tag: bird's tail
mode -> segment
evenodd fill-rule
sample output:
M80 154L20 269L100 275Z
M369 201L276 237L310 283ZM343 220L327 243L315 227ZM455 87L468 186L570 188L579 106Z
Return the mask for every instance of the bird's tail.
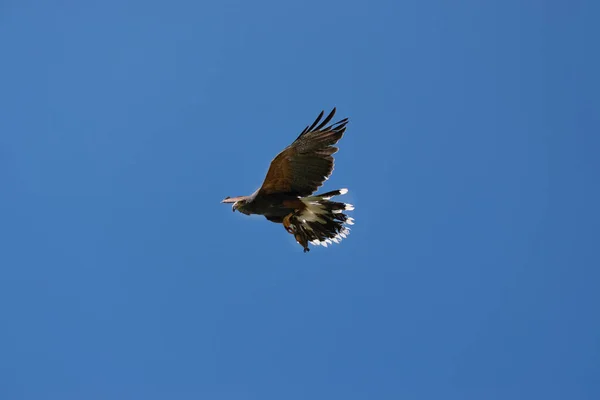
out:
M350 229L346 225L354 225L354 219L346 215L344 212L353 210L354 206L346 203L331 201L334 196L343 195L347 193L348 189L342 189L302 198L300 199L305 206L303 209L299 209L289 217L289 230L293 233L300 244L308 251L308 242L314 245L321 245L325 247L333 243L338 243L350 233Z

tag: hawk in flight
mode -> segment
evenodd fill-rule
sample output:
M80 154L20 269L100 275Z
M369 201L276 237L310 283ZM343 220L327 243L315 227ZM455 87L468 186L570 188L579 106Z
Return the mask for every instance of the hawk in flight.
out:
M227 197L221 203L233 203L232 210L248 215L255 214L263 215L270 221L283 224L284 228L290 233L303 248L305 253L309 251L308 243L326 246L333 242L337 243L349 234L349 228L344 225L353 225L353 218L347 216L344 212L354 209L353 205L330 200L335 196L347 194L348 189L341 189L319 194L313 194L332 173L334 166L333 154L339 150L335 145L342 137L346 129L347 118L328 125L336 111L335 107L322 122L323 110L314 122L303 130L294 142L277 155L272 161L262 186L249 196Z

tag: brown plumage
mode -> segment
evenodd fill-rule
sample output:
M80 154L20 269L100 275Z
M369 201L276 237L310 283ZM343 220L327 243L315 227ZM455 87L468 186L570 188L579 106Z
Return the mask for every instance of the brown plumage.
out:
M287 147L273 159L262 186L250 196L228 197L223 200L224 203L233 203L232 210L237 210L247 215L254 214L264 215L270 221L284 224L285 229L294 236L305 252L309 251L308 243L326 245L343 239L350 231L344 224L353 224L353 219L346 216L342 211L354 209L351 205L329 201L331 197L347 193L346 189L337 190L320 195L312 195L332 173L334 166L334 155L339 149L334 145L343 137L349 119L345 118L328 126L336 111L335 107L322 122L323 110L314 122L303 130L293 143Z

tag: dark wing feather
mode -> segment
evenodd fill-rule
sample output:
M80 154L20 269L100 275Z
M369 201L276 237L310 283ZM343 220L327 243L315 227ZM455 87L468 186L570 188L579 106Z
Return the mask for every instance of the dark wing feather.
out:
M334 145L341 139L345 131L348 120L347 118L330 125L326 126L331 120L336 112L335 107L328 116L321 122L324 112L321 112L312 125L306 127L294 142L275 157L271 163L269 170L258 194L263 195L278 193L286 193L301 196L308 196L318 189L331 174L334 166L334 159L332 155L339 150Z

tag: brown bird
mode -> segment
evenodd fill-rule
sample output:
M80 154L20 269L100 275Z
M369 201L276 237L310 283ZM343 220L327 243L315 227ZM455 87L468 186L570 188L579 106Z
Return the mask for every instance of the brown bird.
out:
M308 244L328 246L328 244L337 243L349 234L349 229L346 225L352 225L354 220L343 212L355 209L351 204L331 201L332 197L346 194L348 189L340 189L321 194L312 195L332 173L334 166L333 154L339 150L334 146L342 137L346 129L348 118L326 126L331 121L336 111L335 107L322 122L323 110L311 125L306 127L292 144L287 147L273 159L262 186L249 196L227 197L221 203L233 203L232 210L248 215L255 214L263 215L270 221L283 224L286 230L293 235L306 252L310 251Z

